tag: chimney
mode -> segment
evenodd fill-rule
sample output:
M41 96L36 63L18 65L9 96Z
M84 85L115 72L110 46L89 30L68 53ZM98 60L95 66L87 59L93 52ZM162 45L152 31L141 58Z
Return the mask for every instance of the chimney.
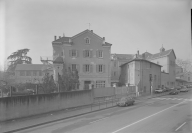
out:
M57 40L57 36L54 36L54 40Z
M93 30L90 31L93 33Z
M137 55L139 55L139 49L137 52Z
M61 36L59 36L59 38L60 40Z
M105 37L103 37L103 44L105 44Z

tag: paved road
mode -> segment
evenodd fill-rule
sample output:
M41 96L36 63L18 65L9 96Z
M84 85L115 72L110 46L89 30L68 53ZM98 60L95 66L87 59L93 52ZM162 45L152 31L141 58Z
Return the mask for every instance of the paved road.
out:
M127 107L117 107L106 110L101 111L71 119L52 123L34 128L18 132L21 133L27 133L25 132L32 133L175 133L173 132L180 133L192 133L192 91L186 93L179 93L179 95L169 95L161 97L150 99L142 103L137 104L133 106Z

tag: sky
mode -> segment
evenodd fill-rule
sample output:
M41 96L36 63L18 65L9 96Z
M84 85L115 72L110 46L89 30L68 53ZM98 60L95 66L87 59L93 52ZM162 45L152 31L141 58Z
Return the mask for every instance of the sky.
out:
M191 49L191 21L190 10L192 5L190 0L0 0L0 20L2 20L0 26L0 50L1 59L0 57L1 66L4 62L3 59L5 59L12 53L20 49L26 48L30 49L28 54L32 59L32 64L40 64L40 56L52 56L53 52L52 47L52 41L54 40L54 36L63 36L63 34L68 37L73 36L87 29L93 30L93 32L102 37L105 37L106 42L113 44L111 50L112 53L125 54L136 54L138 49L140 53L149 52L153 54L158 53L163 44L164 50L173 49L177 57L184 60L192 58Z

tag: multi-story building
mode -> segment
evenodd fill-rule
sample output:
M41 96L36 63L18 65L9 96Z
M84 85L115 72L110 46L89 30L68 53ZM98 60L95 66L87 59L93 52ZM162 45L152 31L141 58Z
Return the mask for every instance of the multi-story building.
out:
M173 49L168 50L164 50L166 49L162 47L160 50L160 52L155 54L146 53L142 54L144 55L146 59L150 61L158 64L162 66L161 71L167 74L162 74L163 77L161 78L162 80L161 79L161 84L165 86L170 87L170 88L175 86L175 61L176 57ZM165 76L167 77L164 77Z
M82 89L89 89L90 85L96 87L96 88L105 87L109 87L111 82L110 58L111 54L111 48L112 44L105 42L105 37L101 37L96 34L91 30L86 30L84 31L71 37L60 37L57 39L55 35L55 39L52 43L53 49L53 58L55 58L59 56L63 57L64 63L73 71L77 69L78 71L80 84L79 88Z
M48 74L53 75L53 69L46 65L42 64L19 64L16 66L15 73L15 82L18 83L28 83L26 82L33 83L42 83L42 79L45 73L50 73Z
M121 71L121 70L120 66L125 63L131 60L131 58L132 60L134 55L130 54L111 54L111 85L115 84L116 85L118 86L119 84L119 79Z
M149 61L141 58L136 55L136 57L130 61L122 65L121 64L121 69L120 82L125 85L134 86L136 86L136 92L149 93L160 87L161 83L161 65Z

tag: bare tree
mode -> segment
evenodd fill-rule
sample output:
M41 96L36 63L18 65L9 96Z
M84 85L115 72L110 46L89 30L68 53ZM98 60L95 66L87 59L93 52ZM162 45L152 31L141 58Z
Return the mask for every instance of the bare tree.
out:
M184 72L192 72L192 62L189 60L176 59L176 64L181 67L183 68Z

